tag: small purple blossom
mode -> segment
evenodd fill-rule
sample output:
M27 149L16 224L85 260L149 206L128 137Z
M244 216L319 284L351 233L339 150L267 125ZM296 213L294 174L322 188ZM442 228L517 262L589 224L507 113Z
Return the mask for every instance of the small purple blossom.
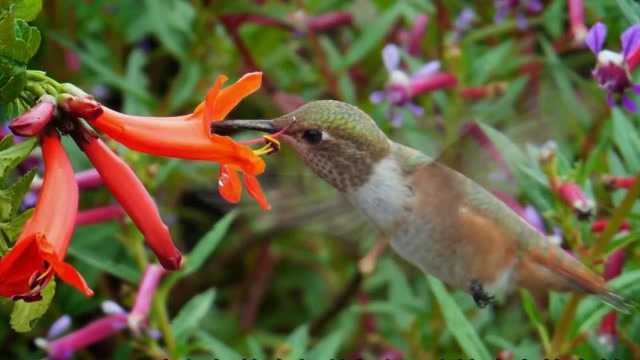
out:
M459 42L462 38L464 34L470 29L477 16L476 12L472 8L466 7L458 14L454 22L453 37L453 42Z
M597 61L596 66L592 73L593 76L601 88L607 92L607 102L610 106L621 105L630 112L637 112L637 104L627 95L628 89L640 95L640 84L636 84L632 82L630 71L629 59L640 47L640 25L634 25L630 27L621 35L622 53L614 52L604 48L607 31L607 26L598 21L588 32L585 41L586 44L597 57Z
M538 13L543 10L543 4L541 0L495 0L494 5L496 10L495 19L497 23L501 22L510 14L514 14L519 29L526 29L528 25L527 14Z
M416 116L421 116L424 112L423 108L419 106L412 101L413 97L426 92L441 88L452 86L456 84L456 78L449 74L439 72L441 64L437 61L432 61L424 64L417 71L410 75L400 68L401 61L399 48L394 44L390 44L385 46L382 52L382 56L383 62L389 74L389 80L387 85L384 90L376 91L370 95L370 101L374 103L379 103L386 100L390 104L387 115L391 122L395 126L400 126L404 119L404 114L399 110L404 109L409 111Z
M47 333L47 339L51 340L59 337L67 331L70 327L72 323L72 319L69 315L65 314L59 318L52 324Z

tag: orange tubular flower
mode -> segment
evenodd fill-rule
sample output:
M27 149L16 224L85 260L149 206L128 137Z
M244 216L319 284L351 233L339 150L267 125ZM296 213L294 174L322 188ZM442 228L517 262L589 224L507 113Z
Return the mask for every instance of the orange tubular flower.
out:
M63 260L73 233L78 204L78 187L75 181L72 167L56 132L52 131L41 136L41 144L45 167L43 184L33 216L29 219L13 248L0 259L0 296L10 297L27 301L34 301L41 298L40 293L55 273L65 282L74 287L88 297L94 294L77 270Z
M220 194L230 202L239 202L241 187L236 171L243 171L249 194L257 200L261 207L268 209L269 205L266 200L255 177L264 171L264 161L248 146L238 143L229 137L211 133L211 122L222 120L243 98L256 91L261 85L262 73L254 72L245 75L232 85L222 89L222 85L226 80L226 76L219 76L207 94L205 99L191 114L171 117L156 117L134 116L120 113L103 106L103 113L93 119L88 119L93 126L115 140L131 149L158 156L197 160L213 161L221 164L221 178L219 182Z

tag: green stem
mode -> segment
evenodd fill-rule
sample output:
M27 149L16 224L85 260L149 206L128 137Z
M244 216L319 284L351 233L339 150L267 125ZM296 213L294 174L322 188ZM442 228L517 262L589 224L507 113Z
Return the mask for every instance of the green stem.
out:
M566 339L575 315L581 296L574 293L565 307L562 315L556 325L554 335L550 346L549 357L554 358L562 354L563 350L564 340Z
M167 308L167 296L169 287L160 287L156 293L153 304L153 313L158 323L159 329L163 335L169 354L173 357L176 351L176 341L172 331Z

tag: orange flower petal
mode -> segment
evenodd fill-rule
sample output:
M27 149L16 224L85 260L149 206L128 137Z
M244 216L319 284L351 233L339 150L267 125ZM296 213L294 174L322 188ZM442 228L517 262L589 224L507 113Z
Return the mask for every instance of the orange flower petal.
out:
M262 72L253 72L246 74L233 84L221 90L221 91L215 100L214 110L212 116L212 120L217 121L224 119L228 114L241 100L255 92L260 88L262 79Z
M268 201L261 188L260 184L255 176L244 173L243 180L248 192L258 203L260 207L264 210L271 210L271 206Z
M204 102L203 120L204 130L207 134L211 132L210 123L215 120L214 116L215 112L215 105L221 89L223 84L227 79L227 77L223 75L219 75L215 83L210 89L207 93Z
M227 201L231 203L235 203L239 202L241 195L242 187L240 179L238 174L236 170L228 166L224 165L220 167L220 174L218 182L218 186L219 194Z

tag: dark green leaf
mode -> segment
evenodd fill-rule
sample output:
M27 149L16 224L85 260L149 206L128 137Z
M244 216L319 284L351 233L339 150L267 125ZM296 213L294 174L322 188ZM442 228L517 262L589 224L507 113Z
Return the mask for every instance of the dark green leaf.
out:
M38 319L46 313L50 305L55 293L55 281L51 280L42 292L42 299L35 302L25 302L21 300L16 301L11 314L10 322L13 329L17 332L26 332L31 331Z
M19 96L26 84L26 65L21 64L10 58L0 55L0 106L2 106L2 114L0 114L0 120L8 120L22 112L13 105L8 104Z
M4 178L8 172L17 166L21 162L31 153L35 146L38 140L31 138L0 151L0 179Z
M18 215L14 217L10 220L5 222L0 222L0 255L6 252L9 248L9 244L14 242L18 236L21 232L23 227L26 222L31 216L33 212L33 209L29 209Z
M6 10L13 6L17 18L22 19L28 21L34 20L42 9L42 0L0 0L0 9Z

